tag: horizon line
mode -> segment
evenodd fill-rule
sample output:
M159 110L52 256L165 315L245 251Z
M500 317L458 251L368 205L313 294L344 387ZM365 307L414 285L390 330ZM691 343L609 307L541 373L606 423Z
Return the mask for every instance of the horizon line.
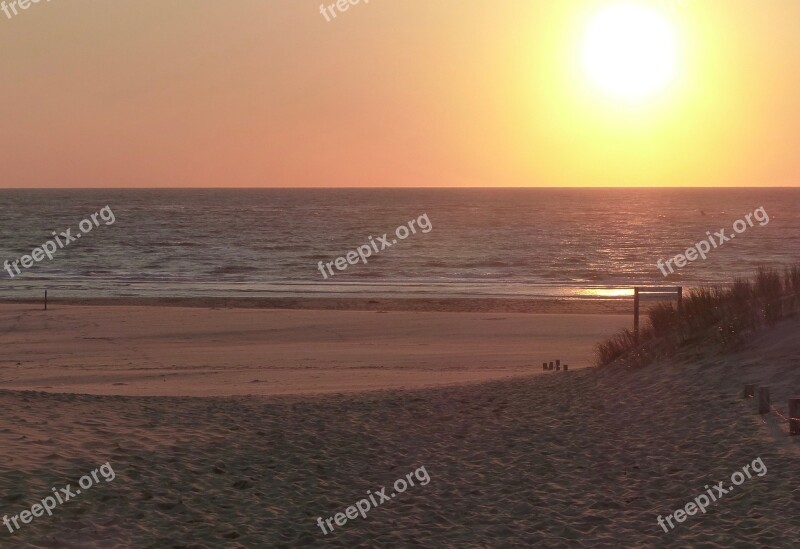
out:
M682 185L666 186L411 186L389 187L367 186L343 186L329 187L316 186L282 187L277 186L261 187L252 186L248 187L232 187L214 186L192 187L55 187L10 187L0 188L0 191L11 190L147 190L385 190L418 190L425 189L440 190L453 189L457 190L476 189L486 190L493 189L514 189L523 190L544 189L548 190L587 189L596 189L600 190L617 189L655 190L660 189L800 189L800 184L796 185L768 186L686 186Z

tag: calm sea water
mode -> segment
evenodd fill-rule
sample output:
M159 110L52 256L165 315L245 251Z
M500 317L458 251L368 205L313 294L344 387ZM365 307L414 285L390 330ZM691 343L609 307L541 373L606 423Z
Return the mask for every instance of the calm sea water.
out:
M14 278L0 271L2 298L41 296L43 288L62 296L300 296L323 295L383 296L557 296L615 295L615 289L641 284L698 284L729 281L733 276L750 274L759 264L780 265L800 260L800 189L568 189L284 190L0 190L0 261L13 261L68 227L77 232L80 221L108 204L117 218L109 227L102 224L87 235ZM331 261L375 237L388 232L425 213L434 227L428 234L419 233L325 281L317 268L318 261ZM734 221L762 206L771 219L766 226L757 225L666 279L656 267L656 259L672 257L723 226L730 235Z

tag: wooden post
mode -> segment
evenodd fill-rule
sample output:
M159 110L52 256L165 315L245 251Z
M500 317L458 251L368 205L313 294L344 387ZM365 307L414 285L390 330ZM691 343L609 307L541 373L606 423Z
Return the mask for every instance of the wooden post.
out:
M567 364L564 364L564 371L568 371L568 367L569 368Z
M554 368L554 363L551 361L549 364L548 370L553 370Z
M547 362L543 362L543 371L546 371L547 369Z
M759 386L759 414L763 415L770 413L770 403L769 386Z
M640 303L639 289L634 287L634 329L635 343L638 344L639 342L639 301Z
M44 308L45 312L47 309L47 290L45 290Z
M560 358L555 361L556 363L556 369L559 370L560 370L561 364Z
M743 398L749 398L754 397L755 393L755 384L744 384Z
M680 318L682 311L682 304L683 300L682 293L682 287L678 286L680 287L677 287L677 309L678 317Z
M795 398L790 398L788 409L789 421L790 435L800 435L800 396Z

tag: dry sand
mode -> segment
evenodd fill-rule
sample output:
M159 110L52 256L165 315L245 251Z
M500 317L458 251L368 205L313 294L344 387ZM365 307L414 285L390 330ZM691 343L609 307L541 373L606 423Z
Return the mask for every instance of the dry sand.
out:
M20 389L97 394L167 396L273 395L355 391L396 387L413 388L481 381L541 373L541 362L559 359L576 369L589 366L594 343L631 322L630 316L601 314L549 314L320 310L216 309L152 306L81 306L53 304L47 312L31 304L0 305L0 389Z
M772 418L765 425L739 394L744 381L771 381L779 402L800 384L799 321L792 321L758 337L743 353L718 358L699 355L634 371L618 369L574 371L459 386L335 395L252 397L139 397L0 391L2 465L0 471L0 514L15 514L101 464L110 460L117 479L96 486L12 535L2 530L1 547L614 547L795 547L800 537L800 456L797 442L786 438ZM769 473L752 479L665 535L655 519L683 506L711 484L725 479L760 456ZM332 516L374 491L424 465L432 481L412 488L324 537L315 518Z

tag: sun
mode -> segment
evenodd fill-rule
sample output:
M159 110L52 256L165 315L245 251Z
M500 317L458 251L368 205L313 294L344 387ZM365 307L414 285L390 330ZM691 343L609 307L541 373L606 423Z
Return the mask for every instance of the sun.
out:
M656 9L633 3L624 3L607 7L598 13L590 20L585 34L582 53L583 66L589 79L599 90L616 99L627 101L637 101L645 99L664 89L674 78L676 73L677 43L674 29L670 21Z

